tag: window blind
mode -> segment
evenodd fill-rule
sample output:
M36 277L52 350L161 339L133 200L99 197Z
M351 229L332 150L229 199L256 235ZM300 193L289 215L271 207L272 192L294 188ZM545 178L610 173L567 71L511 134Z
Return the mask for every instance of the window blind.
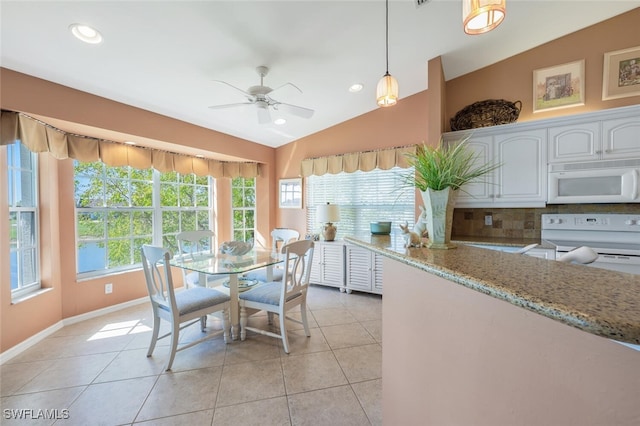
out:
M392 232L398 228L398 224L406 222L410 224L414 223L415 209L415 190L411 187L407 187L405 183L405 174L414 172L413 168L403 168L395 167L388 170L375 169L369 172L357 171L351 173L325 174L321 176L312 175L305 178L306 195L307 233L312 234L319 234L322 230L322 224L317 221L317 206L328 202L340 206L340 221L336 223L338 229L337 238L341 238L347 235L370 234L370 222L379 221L392 221Z

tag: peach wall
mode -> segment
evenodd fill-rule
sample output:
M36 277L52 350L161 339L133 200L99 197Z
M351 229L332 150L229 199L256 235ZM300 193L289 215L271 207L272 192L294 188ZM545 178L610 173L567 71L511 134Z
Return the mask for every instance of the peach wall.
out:
M449 121L460 109L474 102L485 99L496 99L521 100L524 105L518 121L527 121L636 104L640 103L640 96L601 101L603 53L640 45L640 33L635 29L640 21L640 8L631 11L477 71L446 82L442 67L442 58L438 57L428 61L428 90L400 100L394 108L378 109L310 136L276 149L275 179L295 177L299 175L300 162L305 158L323 156L424 142L432 145L438 142L440 134L450 129ZM533 82L533 70L574 61L586 58L586 105L541 113L532 114ZM304 210L276 209L277 226L294 228L304 233L306 227Z
M275 171L278 178L290 178L300 176L300 165L302 160L307 158L409 145L426 142L428 123L428 92L424 91L403 99L396 106L389 108L380 108L320 132L301 139L276 149ZM303 236L306 232L305 208L301 209L278 209L277 218L278 226L297 229ZM372 97L372 103L376 101ZM305 201L303 196L303 207Z
M73 164L72 160L57 161L47 154L39 154L41 186L41 247L42 285L49 290L40 295L12 304L9 285L0 286L0 353L64 319L146 296L146 290L142 270L79 281L76 277ZM273 198L273 179L274 149L82 92L9 70L0 68L1 104L3 109L15 110L76 125L89 126L98 132L102 129L159 141L176 152L192 148L245 159L262 163L260 176L257 180L258 191L256 224L259 237L268 234L275 225ZM219 241L231 239L230 184L229 179L217 179L217 215L214 221ZM0 234L4 241L8 240L6 149L0 149L0 203ZM8 245L0 245L0 280L5 284L9 279ZM113 283L113 294L105 295L103 286L107 283Z
M637 29L640 21L640 7L613 18L545 44L469 74L451 80L446 83L447 102L446 109L447 121L465 106L484 99L504 99L512 101L521 100L523 105L518 121L522 122L558 116L572 115L590 111L632 105L640 103L640 96L602 101L602 80L604 53L623 49L640 45L640 33ZM540 69L575 61L585 59L585 105L544 112L533 113L533 70Z
M263 162L262 176L257 180L258 194L257 241L268 245L269 231L276 226L294 227L304 234L306 230L304 209L277 209L277 179L299 176L300 161L306 158L434 141L437 127L446 129L449 120L458 110L475 101L490 98L521 99L524 105L519 121L546 118L551 115L575 114L588 110L610 108L640 103L639 97L600 101L603 52L640 45L640 34L635 29L640 19L640 8L488 67L445 83L440 58L429 60L429 90L401 99L396 107L376 110L276 149L260 145L12 71L0 67L1 104L3 108L160 141L178 149L182 146ZM59 183L56 188L49 186L47 210L51 212L43 226L43 253L50 257L43 259L46 286L53 289L45 294L13 306L8 286L0 287L0 351L4 351L61 319L138 297L143 294L141 273L135 272L77 283L75 277L75 251L69 240L74 239L72 180L72 169L69 164L53 162L48 168L46 180ZM542 114L532 115L532 70L586 58L586 105ZM216 188L218 198L216 228L220 240L229 239L231 219L229 212L230 191L228 182L219 179ZM6 181L4 150L0 149L0 238L8 240ZM7 280L9 266L7 247L0 245L0 281ZM103 295L106 281L114 284L114 294Z
M640 414L638 399L640 388L639 352L604 338L587 333L394 260L385 258L383 264L383 283L385 290L383 305L382 407L384 425L624 425L637 424Z

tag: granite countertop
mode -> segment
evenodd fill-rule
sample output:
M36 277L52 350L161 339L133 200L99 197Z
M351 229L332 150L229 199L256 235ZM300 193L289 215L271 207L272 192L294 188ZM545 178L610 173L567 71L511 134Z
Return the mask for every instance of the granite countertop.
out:
M368 235L345 237L345 241L360 246L454 282L596 335L632 344L640 344L640 275L636 275L579 265L569 264L539 258L469 246L461 243L455 250L432 250L425 248L404 248L402 234L392 234L387 236ZM487 244L486 240L477 243Z

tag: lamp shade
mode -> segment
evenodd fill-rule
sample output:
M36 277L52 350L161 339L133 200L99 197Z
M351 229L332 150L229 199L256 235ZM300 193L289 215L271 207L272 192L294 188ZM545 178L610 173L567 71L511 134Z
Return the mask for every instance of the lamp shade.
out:
M397 80L387 72L378 83L377 88L377 104L381 107L386 107L395 105L397 103L399 90Z
M334 204L328 204L319 205L317 209L317 220L322 223L329 223L336 222L340 220L340 215L339 206Z
M463 24L465 33L472 35L481 34L492 30L498 26L504 19L506 12L506 0L463 0Z

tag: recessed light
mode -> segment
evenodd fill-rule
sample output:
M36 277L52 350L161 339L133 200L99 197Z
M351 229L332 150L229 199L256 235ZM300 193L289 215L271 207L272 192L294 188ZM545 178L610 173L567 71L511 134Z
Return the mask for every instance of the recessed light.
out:
M74 23L69 26L69 29L75 37L84 42L92 44L99 44L102 40L102 36L99 31L90 26L82 24Z
M363 88L364 87L363 84L357 83L355 84L354 84L349 87L349 91L353 93L360 92Z
M282 125L286 123L286 119L282 118L278 118L274 120L274 124L278 125Z

